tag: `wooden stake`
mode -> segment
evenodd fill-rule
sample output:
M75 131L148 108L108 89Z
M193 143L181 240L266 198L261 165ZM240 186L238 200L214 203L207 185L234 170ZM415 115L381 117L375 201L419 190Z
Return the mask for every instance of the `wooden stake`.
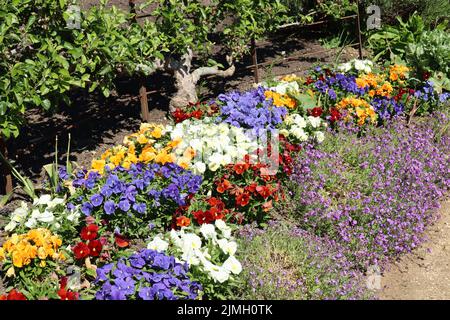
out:
M144 81L141 81L140 89L139 92L140 96L141 112L141 117L143 121L148 122L149 120L149 111L147 94L147 90L145 86Z
M363 59L363 51L362 53L363 46L361 28L361 24L360 5L360 1L358 0L356 0L357 10L357 31L359 46L359 59Z
M259 83L259 71L258 67L257 50L256 43L254 38L252 38L251 43L251 52L253 64L254 71L254 75L255 83Z
M2 179L0 187L2 193L7 194L13 191L13 185L11 171L9 167L4 163L1 160L0 164L1 168ZM8 151L6 143L3 138L0 137L0 151L7 160L8 158Z

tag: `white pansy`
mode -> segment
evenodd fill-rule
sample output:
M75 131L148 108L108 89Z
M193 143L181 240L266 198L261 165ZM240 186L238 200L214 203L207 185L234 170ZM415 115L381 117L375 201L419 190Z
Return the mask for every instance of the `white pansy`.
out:
M283 82L275 87L270 88L271 91L274 91L280 94L286 94L289 92L296 92L301 91L297 82L293 81L294 82Z
M213 279L220 283L222 283L226 282L229 278L229 272L222 268L221 268L217 271L211 271L210 274Z
M202 174L206 171L206 167L205 163L201 162L202 161L198 161L194 164L193 169L194 173L198 173Z
M11 219L12 221L20 223L25 220L25 219L28 215L28 208L25 202L21 202L21 206L14 211L11 215Z
M158 236L157 236L147 245L147 249L155 250L160 252L165 251L168 249L169 243L163 240Z
M308 116L308 120L312 127L314 128L318 128L321 124L322 121L320 117L318 117Z
M237 249L237 243L233 241L229 241L226 239L219 239L217 242L219 246L224 253L228 255L233 255L236 253Z
M65 201L65 199L61 198L55 198L51 200L47 203L47 208L51 209L57 206L58 205L60 205L64 203Z
M55 219L54 215L52 212L45 210L45 211L41 213L40 211L38 215L33 215L31 216L39 222L48 223L52 223Z
M45 194L34 200L33 205L47 205L51 200L51 195L47 194Z
M349 72L352 68L352 64L349 62L342 64L338 67L339 70L345 72L343 73Z
M223 237L227 239L229 239L231 236L231 228L226 228L228 229L223 229L222 232Z
M221 167L242 160L238 158L246 154L250 154L257 150L257 144L248 137L242 128L238 128L225 123L215 124L215 119L207 117L201 120L195 120L189 119L180 123L176 124L170 132L171 140L180 139L183 141L174 149L174 153L179 157L183 154L188 146L195 150L196 156L188 166L195 174L203 174L208 167L211 171L216 171ZM204 166L199 165L204 162Z
M324 132L318 131L317 130L314 134L315 138L316 139L318 143L322 143L324 141L325 137L325 136Z
M17 227L18 223L12 220L4 227L4 229L6 232L10 232L14 230Z
M229 228L223 220L219 219L217 220L215 220L215 224L216 228L222 231L226 229L230 229Z
M217 235L214 225L210 224L202 224L202 225L200 228L200 232L206 240L207 239L214 239Z
M354 65L354 66L356 70L360 71L364 70L364 69L366 66L364 62L365 61L359 60L355 60Z
M307 123L305 119L301 116L297 114L296 113L293 117L293 121L297 127L304 128L306 128L307 127Z
M190 250L200 249L202 244L201 241L200 237L194 234L189 233L181 236L182 241L183 241L182 249L185 253L186 252Z
M231 256L224 262L223 267L224 269L236 275L241 273L242 271L242 266L240 262L233 256Z
M30 220L29 218L25 224L26 227L30 229L34 228L36 226L37 222L38 221L34 218L30 218Z

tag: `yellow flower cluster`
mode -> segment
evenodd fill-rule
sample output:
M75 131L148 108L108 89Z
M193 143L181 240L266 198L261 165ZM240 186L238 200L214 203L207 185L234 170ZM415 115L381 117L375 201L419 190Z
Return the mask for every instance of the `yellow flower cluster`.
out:
M352 117L356 116L357 122L359 126L365 125L367 118L371 123L375 123L377 119L377 116L374 109L367 101L358 98L348 97L350 98L345 98L339 102L336 106L338 110L347 110L348 114L347 113L346 121L352 119Z
M62 245L62 241L58 236L54 235L48 229L41 228L37 229L31 229L28 233L19 235L13 234L3 245L0 249L0 262L9 258L11 258L12 262L15 267L20 268L30 264L34 259L39 258L41 267L46 267L46 258L50 258L54 260L64 260L65 258L64 254L57 249Z
M287 75L282 78L281 77L281 81L286 82L291 82L300 80L301 78L299 77L295 74L290 74L292 75Z
M377 75L372 73L367 73L369 74L364 74L356 79L356 83L358 87L363 88L368 86L371 88L377 88L379 84L380 83L384 81L384 79L381 75Z
M393 87L390 82L386 81L382 75L377 75L370 73L360 77L356 79L356 83L358 87L362 88L369 87L370 89L368 93L370 97L374 97L375 95L385 97L389 97L392 93L394 91Z
M175 162L175 157L172 153L173 150L182 140L170 141L165 141L165 128L163 125L142 123L139 131L124 138L124 145L116 146L104 152L100 159L92 160L92 169L97 171L102 174L106 165L111 169L120 165L128 170L131 165L139 162L144 163L154 162L162 164L169 162Z
M265 91L265 95L266 99L273 99L273 104L277 107L286 107L292 109L296 107L296 103L295 100L286 95L280 94L276 92L270 91Z
M391 81L395 81L402 80L406 79L407 75L407 73L411 70L407 67L402 65L397 65L397 64L390 67L390 75L389 77Z

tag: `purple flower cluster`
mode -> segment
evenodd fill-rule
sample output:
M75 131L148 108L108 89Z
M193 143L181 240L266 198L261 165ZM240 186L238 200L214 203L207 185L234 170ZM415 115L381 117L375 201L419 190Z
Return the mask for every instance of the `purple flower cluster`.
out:
M349 247L352 258L360 263L363 268L373 264L381 264L388 259L410 251L423 241L425 228L436 220L435 209L439 207L439 201L450 188L450 173L449 168L450 138L444 135L438 142L434 138L434 132L430 125L423 122L408 127L402 119L395 119L383 128L372 128L361 137L357 134L342 130L327 138L327 142L318 148L306 145L294 171L291 194L297 203L291 213L296 215L302 228L321 235L326 235ZM434 119L443 126L450 120L436 115Z
M445 92L440 94L437 94L434 89L434 85L432 81L427 81L422 88L419 89L414 92L414 97L415 97L425 102L430 102L434 104L444 103L450 100L450 93Z
M335 101L337 100L337 96L336 92L340 92L344 91L345 95L349 95L347 94L350 93L360 96L364 95L368 90L368 88L359 88L356 83L356 77L352 75L348 75L340 73L335 74L337 75L325 77L325 79L316 81L314 84L315 89L322 93L327 94L331 100Z
M245 129L253 129L258 135L261 130L272 130L283 121L283 117L287 114L287 109L283 107L275 107L271 99L267 100L265 96L265 88L259 87L256 89L241 93L236 91L226 94L219 95L217 101L220 106L221 115L217 120L220 122L225 122L237 127L241 127Z
M175 262L175 258L153 250L145 249L130 256L129 258L120 260L116 263L107 264L97 269L97 277L95 282L101 285L100 289L96 292L95 296L97 300L129 300L133 299L152 300L169 300L188 299L192 300L197 298L199 293L202 289L199 283L191 281L187 273L189 268L187 263L183 264Z
M78 172L76 178L71 184L78 190L70 200L72 204L80 204L82 212L87 216L98 211L107 215L112 215L116 213L126 213L132 211L141 215L154 209L171 203L178 207L186 204L188 196L197 192L200 188L203 177L195 175L175 164L169 163L163 165L138 163L133 165L127 170L120 166L106 172L103 176L94 171L90 172L86 178L86 172Z
M373 108L378 115L382 120L386 120L396 116L402 115L404 111L404 106L401 102L397 102L394 98L390 98L382 97L384 98L376 97L370 103Z

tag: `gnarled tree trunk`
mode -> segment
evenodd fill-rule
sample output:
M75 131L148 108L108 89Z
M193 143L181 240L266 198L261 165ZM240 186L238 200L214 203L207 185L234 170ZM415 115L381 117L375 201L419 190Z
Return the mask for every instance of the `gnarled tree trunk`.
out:
M177 91L171 99L169 106L171 111L173 111L177 108L184 108L190 104L188 103L194 103L198 102L198 94L197 96L196 86L201 77L211 75L216 75L222 77L228 77L233 75L235 71L235 67L231 57L227 57L227 61L229 65L229 68L225 70L220 70L217 66L211 67L201 67L191 72L192 65L193 53L189 48L188 52L181 57L180 61L172 60L167 64L169 70L173 72L175 79L175 86Z

